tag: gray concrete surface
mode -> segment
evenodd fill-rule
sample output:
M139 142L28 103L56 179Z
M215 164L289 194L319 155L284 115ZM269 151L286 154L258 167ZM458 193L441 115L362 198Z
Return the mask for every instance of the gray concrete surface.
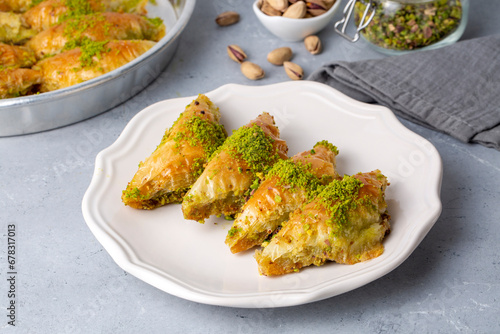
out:
M267 331L298 333L500 333L500 295L500 152L480 146L461 143L446 135L403 121L407 127L431 141L441 154L444 168L442 191L443 212L436 224L413 254L399 267L387 275L363 287L333 298L301 306L272 309L242 309L203 305L169 295L128 274L118 267L88 229L81 214L81 201L92 176L96 154L114 142L130 119L139 111L157 101L210 91L226 83L262 85L289 80L283 72L265 63L266 53L276 47L287 45L296 51L295 62L302 64L307 75L324 62L336 59L352 60L382 57L362 43L352 45L335 34L331 23L320 35L324 42L324 53L314 57L308 54L299 43L284 43L268 33L258 22L251 10L251 1L224 0L218 1L199 0L193 16L185 31L174 59L157 80L134 98L106 113L79 123L43 133L0 139L0 314L0 332L9 333L260 333ZM474 0L471 4L469 23L463 40L500 32L500 1ZM227 60L226 45L235 43L244 47L255 62L263 64L268 74L262 81L250 82L241 75L236 64ZM16 293L16 328L8 325L8 225L16 225L17 268ZM223 28L215 26L214 18L224 10L237 10L242 20L234 26ZM100 124L112 124L102 130Z

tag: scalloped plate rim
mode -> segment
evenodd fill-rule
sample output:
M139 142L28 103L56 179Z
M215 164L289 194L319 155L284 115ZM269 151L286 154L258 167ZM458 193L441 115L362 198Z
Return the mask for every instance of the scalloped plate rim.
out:
M378 111L370 116L384 120L391 130L408 139L418 140L432 150L434 168L431 183L435 187L427 193L432 210L423 217L424 223L416 226L406 234L409 241L405 250L376 268L368 267L363 269L362 276L358 272L348 274L350 280L342 279L338 282L331 282L340 279L335 278L313 287L263 292L239 293L231 294L211 291L193 286L140 260L133 249L109 226L104 222L94 209L97 204L91 200L94 194L104 190L100 189L98 182L103 176L100 170L108 162L107 157L128 150L121 147L134 133L134 129L158 112L158 107L172 103L179 103L193 100L195 96L176 98L158 102L142 110L131 119L115 142L97 154L94 174L82 202L82 213L89 228L113 259L122 269L167 293L189 300L206 304L234 307L280 307L298 305L333 297L365 285L391 272L407 259L427 234L439 217L442 207L439 195L441 186L442 172L441 159L436 149L425 139L404 127L389 109L381 106L364 104L348 97L326 85L313 82L304 81L279 83L263 86L248 86L236 84L227 84L205 94L214 99L240 94L273 96L283 91L299 89L305 91L310 90L313 94L324 93L328 99L338 100L367 111ZM139 135L141 131L136 131L135 136ZM269 305L269 298L274 301Z

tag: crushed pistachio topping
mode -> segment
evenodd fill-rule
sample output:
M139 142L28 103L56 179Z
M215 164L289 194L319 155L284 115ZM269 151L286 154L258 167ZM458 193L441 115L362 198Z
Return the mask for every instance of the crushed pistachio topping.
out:
M31 5L31 7L33 7L37 5L43 1L44 0L32 0Z
M279 160L279 156L275 150L273 144L274 140L268 136L266 134L256 123L250 127L242 127L235 131L212 156L213 159L219 151L224 150L228 152L233 158L241 158L246 162L253 173L264 172L268 171L275 162Z
M260 178L255 178L253 182L250 187L250 189L254 190L258 189L258 188L260 184L260 180L261 182Z
M94 63L93 57L96 57L97 59L101 59L103 53L106 53L110 51L110 48L106 46L109 41L94 41L87 37L83 37L78 39L73 39L67 42L64 47L64 50L70 50L79 47L81 51L81 54L79 58L81 67L83 68L92 66ZM78 68L75 69L78 70Z
M160 147L170 139L174 140L176 143L175 147L180 149L182 143L186 142L193 147L199 146L203 148L205 152L205 157L194 159L192 166L192 175L196 178L202 174L207 160L224 142L226 138L226 132L223 125L203 119L197 115L193 115L183 122L184 127L171 138L170 137L172 130L177 123L182 122L184 113L181 113L179 117L174 123L170 129L166 131L160 143L156 149Z
M92 28L100 22L103 22L105 31L109 30L110 24L105 21L107 19L100 13L90 15L72 14L71 19L67 19L65 28L64 29L64 36L68 38L68 39L63 48L64 51L71 50L77 48L81 49L80 63L80 68L74 68L75 72L81 68L89 67L94 64L93 58L101 59L102 54L110 51L110 48L106 47L108 40L100 41L95 41L84 35L85 31Z
M147 18L148 21L156 28L160 27L163 23L163 20L161 18L157 17L153 18Z
M294 191L298 189L302 189L306 191L306 195L308 199L314 198L322 188L321 179L311 172L312 169L311 164L305 164L299 161L295 162L290 159L288 160L279 160L268 173L268 177L277 176L279 179L277 184L281 186L291 186L290 190Z
M327 148L332 151L336 156L337 154L338 156L339 152L337 148L337 147L330 143L326 140L323 140L318 142L313 146L315 147L319 146L323 146ZM311 153L314 154L313 151L315 150L312 150Z
M194 178L198 178L202 173L204 169L206 160L202 158L197 158L193 160L192 169L191 167L193 179Z
M81 38L84 33L98 24L104 24L105 34L112 25L106 21L106 17L101 13L95 13L93 14L76 16L72 18L67 20L64 27L64 36L65 36L71 39L77 39Z
M88 0L65 0L65 4L68 9L68 11L59 17L57 21L62 22L68 19L73 18L74 18L94 13Z
M235 236L241 229L242 228L232 227L231 228L228 232L228 236L231 237Z
M348 218L347 216L349 212L355 209L360 205L364 204L366 200L365 198L358 198L360 188L364 185L360 180L352 176L344 176L343 180L334 180L320 192L317 198L319 204L325 208L330 216L328 223L336 225L340 230L348 225Z
M123 193L126 199L138 199L138 200L146 198L145 197L145 196L141 194L139 188L135 187L135 188L128 189L123 191Z
M198 116L192 116L184 124L186 128L186 131L180 131L173 139L178 142L181 139L187 140L190 145L194 147L199 145L204 148L207 157L211 156L217 148L223 144L226 138L226 133L223 125L206 120Z
M181 203L184 196L189 189L189 187L181 188L171 192L162 193L148 199L147 196L141 194L139 189L137 187L135 188L129 189L122 191L126 199L133 199L141 201L140 205L142 209L149 210L153 209L159 206L162 206L169 203Z

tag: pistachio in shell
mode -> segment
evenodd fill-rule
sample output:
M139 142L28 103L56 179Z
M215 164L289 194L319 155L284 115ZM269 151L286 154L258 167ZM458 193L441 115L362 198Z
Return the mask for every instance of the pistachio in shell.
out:
M254 63L247 61L246 61L241 64L241 71L245 77L246 77L251 80L257 80L262 79L265 75L265 73L263 69L258 65Z
M293 54L291 48L287 47L281 47L272 51L267 55L267 59L271 64L279 66L283 65L284 61L288 61L292 58Z
M227 52L230 58L236 62L241 63L247 58L247 56L245 52L238 46L233 44L234 45L229 45L227 48Z
M307 0L306 3L307 7L307 11L314 16L318 16L325 13L327 11L327 7L326 3L322 0Z
M325 2L326 8L327 10L331 8L336 2L336 0L323 0L324 4Z
M297 1L288 7L288 9L284 12L282 16L295 19L304 18L307 12L307 6L305 2L303 1Z
M299 80L303 79L304 74L303 70L299 65L292 62L286 61L285 61L283 65L286 73L292 80Z
M310 35L305 38L304 41L305 48L312 54L314 55L319 54L322 50L322 45L321 41L318 36L314 35Z
M215 18L216 23L220 26L228 26L234 24L238 22L240 18L240 16L237 12L231 11L227 11L218 15L216 19Z
M270 6L277 10L281 12L284 12L288 7L288 0L267 0Z
M276 9L269 4L267 0L264 0L260 8L263 13L269 16L281 16L282 14L282 12Z

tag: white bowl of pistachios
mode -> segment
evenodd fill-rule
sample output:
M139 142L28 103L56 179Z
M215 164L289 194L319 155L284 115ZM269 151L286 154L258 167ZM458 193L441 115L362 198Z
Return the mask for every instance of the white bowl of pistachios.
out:
M260 21L271 33L285 41L290 42L302 41L307 36L315 34L325 28L332 19L342 0L256 0L253 5L253 9L257 17Z

